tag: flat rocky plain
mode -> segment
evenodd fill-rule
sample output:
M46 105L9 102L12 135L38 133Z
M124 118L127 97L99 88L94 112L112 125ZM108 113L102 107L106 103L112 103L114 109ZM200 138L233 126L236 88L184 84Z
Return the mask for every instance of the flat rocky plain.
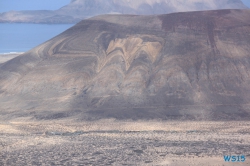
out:
M194 165L227 166L236 165L245 166L250 165L250 121L230 121L224 122L202 121L158 121L154 120L150 121L130 121L104 120L88 122L74 122L69 120L49 121L26 121L23 119L7 122L1 122L0 127L0 166L45 165L136 165L158 165L175 166ZM243 162L224 162L224 155L245 155L247 161Z

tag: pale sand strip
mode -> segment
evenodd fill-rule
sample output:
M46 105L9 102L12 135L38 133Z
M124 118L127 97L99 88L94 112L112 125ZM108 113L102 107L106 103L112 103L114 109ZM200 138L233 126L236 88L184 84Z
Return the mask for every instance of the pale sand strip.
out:
M71 121L70 119L65 120L51 121L38 121L40 122L34 121L34 122L23 119L22 121L20 117L20 121L11 121L7 124L4 124L7 126L21 129L20 128L24 127L26 131L33 131L31 130L43 132L53 130L65 132L72 132L81 130L82 131L106 131L110 130L127 131L161 131L172 132L170 131L183 132L191 131L193 132L197 131L210 132L219 132L234 133L239 132L243 133L246 132L250 132L250 121L190 121L158 121L154 120L148 121L120 121L112 119L100 120L98 121L80 122ZM7 132L9 129L6 130L2 129L1 132Z
M16 53L12 53L4 54L0 54L0 63L3 63L8 61L24 53L22 52L18 52Z

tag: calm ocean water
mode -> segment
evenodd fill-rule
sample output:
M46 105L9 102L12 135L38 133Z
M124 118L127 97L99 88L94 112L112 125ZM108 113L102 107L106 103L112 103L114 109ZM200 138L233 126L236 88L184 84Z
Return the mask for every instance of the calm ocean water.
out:
M54 25L54 24L50 25L46 24L32 24L4 23L0 23L0 54L2 53L17 52L23 52L27 51L59 34L69 28L73 26L73 24L58 24Z

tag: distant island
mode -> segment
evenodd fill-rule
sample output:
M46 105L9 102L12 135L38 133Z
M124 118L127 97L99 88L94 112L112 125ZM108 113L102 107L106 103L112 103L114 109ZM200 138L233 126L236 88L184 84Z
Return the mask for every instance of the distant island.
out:
M53 11L46 10L28 11L11 11L0 14L0 23L30 23L53 24L76 23L84 19L89 18L93 16L104 14L126 14L145 15L166 14L176 12L196 11L205 10L230 9L246 9L247 7L243 4L241 0L197 0L195 3L191 0L178 0L180 1L172 0L135 0L137 1L121 0L117 1L113 0L72 0L69 4L57 10Z

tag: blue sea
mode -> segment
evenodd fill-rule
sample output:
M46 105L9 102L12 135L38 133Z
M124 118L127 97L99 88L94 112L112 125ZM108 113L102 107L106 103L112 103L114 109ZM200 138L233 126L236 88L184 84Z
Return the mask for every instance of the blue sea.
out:
M38 45L39 45L48 40L61 33L69 28L73 26L73 24L34 24L12 23L0 23L0 54L14 52L25 52L33 48Z

